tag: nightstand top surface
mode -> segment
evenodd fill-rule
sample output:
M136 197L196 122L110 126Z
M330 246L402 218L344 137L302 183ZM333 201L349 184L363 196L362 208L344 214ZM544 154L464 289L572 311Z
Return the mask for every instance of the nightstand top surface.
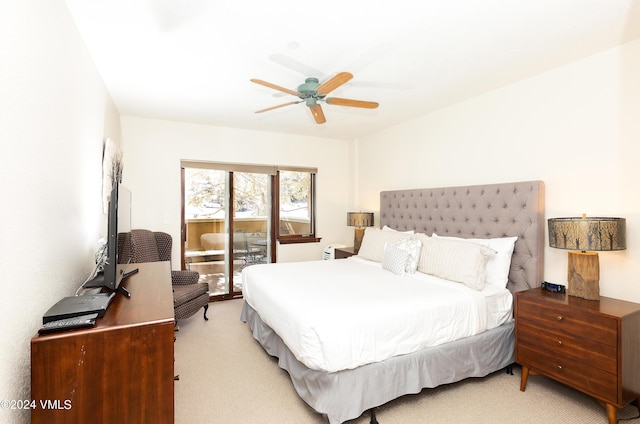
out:
M602 314L621 317L629 314L640 313L640 304L612 298L601 296L599 300L589 300L561 293L556 293L545 290L541 288L536 288L524 291L517 292L516 296L524 298L543 300L549 302L563 304L576 308L587 310Z

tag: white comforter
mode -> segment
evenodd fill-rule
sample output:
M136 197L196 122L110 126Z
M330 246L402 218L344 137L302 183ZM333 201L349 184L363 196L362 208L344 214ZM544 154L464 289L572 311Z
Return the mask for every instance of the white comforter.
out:
M489 313L486 299L491 299L490 305L510 303L510 293L505 289L509 299L505 301L493 291L481 292L473 290L462 284L447 281L420 273L398 276L382 269L380 264L353 257L349 259L257 265L245 268L242 274L244 299L281 338L297 359L312 369L333 372L356 367L477 334L496 324Z

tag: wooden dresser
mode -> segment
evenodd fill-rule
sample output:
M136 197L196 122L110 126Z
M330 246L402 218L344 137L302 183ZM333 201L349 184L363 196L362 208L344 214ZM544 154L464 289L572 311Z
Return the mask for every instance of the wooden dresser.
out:
M529 373L537 373L551 378L596 398L605 404L610 424L617 424L617 409L631 402L638 404L640 393L640 304L603 297L598 300L588 300L558 293L552 293L538 288L516 293L515 310L516 362L522 365L521 391L525 391Z
M31 341L31 397L32 401L31 424L46 423L174 423L174 311L169 262L129 264L126 269L137 267L140 271L126 280L123 285L131 292L131 297L127 298L118 293L102 318L97 318L95 328L71 330L34 337Z

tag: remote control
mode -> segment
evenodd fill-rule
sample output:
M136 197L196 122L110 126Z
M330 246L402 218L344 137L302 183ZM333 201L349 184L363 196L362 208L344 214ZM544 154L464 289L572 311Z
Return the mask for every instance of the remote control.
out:
M47 322L39 329L38 334L44 334L59 331L82 328L93 327L95 324L95 320L99 314L96 313L95 313Z

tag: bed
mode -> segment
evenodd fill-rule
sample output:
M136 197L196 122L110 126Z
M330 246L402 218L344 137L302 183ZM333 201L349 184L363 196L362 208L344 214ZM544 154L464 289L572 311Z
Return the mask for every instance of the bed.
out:
M369 409L375 422L374 408L399 397L471 377L482 377L511 365L514 360L514 327L512 317L512 293L540 286L543 280L544 222L544 184L540 181L521 182L457 187L384 191L380 195L380 229L368 229L358 256L342 260L256 265L243 270L244 303L241 317L268 354L277 357L279 366L287 371L299 396L332 424L341 423L358 417ZM462 249L480 263L493 261L505 240L513 240L505 270L496 287L488 280L496 275L474 259L444 269L443 262L431 263L436 255L424 253L427 246L437 246L442 251ZM422 295L434 299L434 309L422 309ZM451 289L454 297L464 300L463 305L450 303ZM467 268L483 270L469 277ZM416 240L420 240L420 252L416 260ZM415 255L397 256L412 250ZM430 293L422 293L428 285Z

